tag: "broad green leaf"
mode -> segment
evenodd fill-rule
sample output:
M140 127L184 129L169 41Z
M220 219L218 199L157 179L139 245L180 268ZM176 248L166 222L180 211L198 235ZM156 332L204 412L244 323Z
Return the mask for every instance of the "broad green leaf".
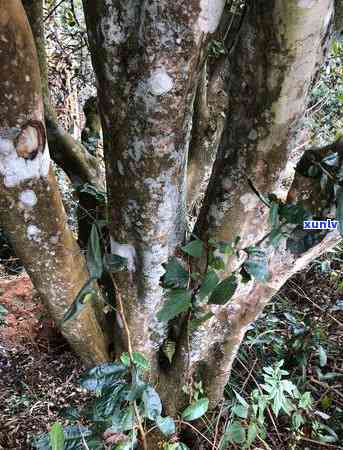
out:
M91 430L86 427L82 426L68 426L64 428L64 446L63 450L79 450L83 448L82 437L83 437L88 446L89 450L99 450L103 448L102 443L94 434ZM33 441L33 446L38 450L51 450L49 434L45 434L40 436Z
M144 416L150 419L151 420L156 420L156 418L160 416L162 411L162 404L159 396L155 389L151 386L147 386L143 393L142 398L143 403L144 407Z
M238 285L237 280L235 274L231 274L230 276L218 284L210 296L209 303L212 304L224 305L231 299L235 292Z
M150 369L150 365L149 361L145 358L143 354L138 352L133 352L132 355L133 362L136 366L136 367L141 369L144 370L148 370Z
M91 302L96 294L96 290L94 287L95 278L90 278L81 289L75 299L71 306L67 310L62 320L62 323L76 318L84 308L87 304Z
M120 360L122 363L123 364L128 367L131 365L131 360L129 354L129 353L126 352L124 353L120 356Z
M56 422L52 427L50 432L49 433L49 441L50 439L51 450L64 450L64 442L65 440L64 435L64 431L62 426L60 423Z
M176 428L174 420L170 417L164 417L158 416L156 419L156 424L162 433L167 436L174 434L176 432Z
M210 295L217 285L219 281L219 279L215 272L216 271L211 270L206 273L206 274L198 293L200 299L203 300L209 295Z
M157 317L159 321L168 321L172 319L178 315L186 311L190 308L192 296L191 292L185 289L174 289L169 291L167 300L165 302L161 310L158 312Z
M183 411L182 415L182 419L186 421L192 421L197 419L204 415L207 412L209 404L209 400L206 398L202 398L194 402Z
M106 203L106 192L102 191L98 189L93 185L88 183L85 183L77 188L77 192L82 193L86 193L95 197L97 201L102 203Z
M181 248L182 251L188 255L194 257L198 258L202 256L204 251L204 243L200 240L197 239L192 241L186 245L182 247Z
M267 258L263 257L250 257L244 262L243 266L246 271L248 273L259 281L264 282L268 280L270 276L268 265L268 261Z
M233 422L229 424L225 433L226 434L229 441L229 442L237 444L244 444L246 440L246 432L244 427L237 421L233 421Z
M108 387L123 382L123 378L128 374L128 368L123 364L113 362L115 363L105 363L94 368L90 370L84 375L81 378L80 382L81 386L88 390L99 393Z
M169 288L185 288L188 286L189 278L189 274L179 262L176 257L172 257L164 266L166 272L163 276L163 283L164 287Z
M114 254L105 254L103 260L104 269L111 273L115 273L125 271L127 270L127 266L128 262L127 258Z
M339 187L336 193L336 218L338 222L338 227L341 235L343 238L343 188Z
M132 361L135 366L140 369L145 370L149 370L150 368L150 364L148 360L144 357L144 355L138 352L133 352L132 355ZM131 362L130 356L129 354L125 352L120 357L121 362L126 366L130 366Z
M233 407L232 412L232 413L241 418L246 419L248 416L248 408L245 407L245 406L238 404L237 404Z
M92 227L90 237L88 241L87 252L87 264L91 278L99 279L103 272L103 262L101 245L99 232L96 224L93 224Z
M118 408L112 416L112 425L109 430L115 433L119 433L127 431L133 430L135 426L135 415L133 406L130 405L126 408L122 409Z
M238 401L241 405L247 409L249 408L249 404L247 402L239 393L234 390L234 393Z

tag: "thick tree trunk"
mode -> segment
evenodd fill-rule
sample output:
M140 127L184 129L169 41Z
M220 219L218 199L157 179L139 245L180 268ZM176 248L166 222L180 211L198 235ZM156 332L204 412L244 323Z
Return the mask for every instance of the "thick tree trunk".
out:
M233 54L221 60L217 72L212 70L208 84L204 65L208 35L216 30L224 8L225 1L215 1L210 15L207 2L195 1L186 9L183 2L152 1L102 2L84 0L93 60L99 84L99 96L105 140L105 154L110 201L112 251L128 258L130 271L117 277L134 349L142 352L150 359L157 378L158 374L157 352L166 335L166 328L155 319L163 300L160 278L164 271L162 265L182 241L185 230L186 172L189 144L193 143L189 167L188 188L192 203L196 195L196 177L201 177L212 165L211 151L215 151L225 125L222 142L195 233L203 239L232 240L241 235L241 248L256 244L269 231L268 212L252 189L252 183L258 191L275 193L284 202L293 182L295 166L302 152L294 149L299 141L297 126L304 109L311 80L322 59L331 31L333 0L284 2L280 0L250 2ZM290 276L338 240L334 234L303 255L293 255L285 244L275 253L270 247L265 249L270 260L271 277L265 285L254 281L240 285L232 302L226 307L203 307L215 316L189 336L186 326L177 345L177 352L170 371L160 371L160 390L168 412L176 412L184 400L180 387L197 379L203 379L213 406L219 400L247 326L256 318L264 306ZM204 130L202 126L210 124L209 105L217 124L213 129ZM198 88L198 99L192 137L193 102ZM238 267L238 261L228 261L228 271ZM225 124L222 119L229 100L230 109ZM122 331L120 349L126 348L126 337ZM223 96L216 104L214 98L219 92Z
M66 223L66 216L50 164L49 150L47 146L39 69L33 38L21 1L17 0L0 0L0 51L3 71L0 80L0 216L1 222L12 241L17 255L21 259L41 297L48 307L52 316L59 325L65 337L86 363L93 364L105 361L108 357L105 337L91 305L87 306L78 319L65 325L61 325L62 316L88 278L85 261Z
M183 1L154 0L146 3L139 0L103 2L84 0L93 60L99 84L99 96L105 140L105 156L107 168L107 183L109 191L112 244L113 251L129 258L129 273L118 277L134 349L142 352L151 360L153 368L157 368L157 351L166 336L166 327L157 320L156 313L160 309L163 298L160 278L164 271L162 266L183 238L185 225L186 183L186 167L192 117L192 106L201 65L201 54L206 44L207 35L216 29L225 4L225 0L215 0L211 14L196 1L186 9Z
M230 101L230 110L223 139L202 210L196 228L196 234L206 240L210 237L220 241L233 240L240 235L240 249L257 244L270 230L268 219L269 209L265 207L251 187L251 182L259 192L276 194L284 202L294 177L294 168L303 151L299 149L299 140L305 138L297 132L299 120L305 109L307 95L311 80L321 62L329 40L332 22L333 0L312 2L310 9L305 2L275 0L267 4L263 1L255 1L250 4L231 64L233 68L228 89ZM181 346L177 370L183 373L188 367L188 376L202 375L211 400L214 405L221 397L234 360L248 325L255 320L265 305L291 275L338 241L338 235L328 236L328 242L320 244L298 258L287 248L285 241L276 252L271 246L265 248L270 261L271 275L269 281L263 284L254 281L240 285L233 300L224 308L210 308L216 315ZM235 270L242 262L234 259L228 261L228 270ZM184 357L186 349L192 355L190 360Z
M69 133L65 131L59 126L56 112L51 102L48 83L48 73L45 44L43 16L43 0L23 0L23 5L26 11L34 37L37 51L40 69L47 136L50 152L53 159L64 171L76 186L82 183L90 183L102 189L104 188L104 181L97 158L90 154L81 143L75 140Z

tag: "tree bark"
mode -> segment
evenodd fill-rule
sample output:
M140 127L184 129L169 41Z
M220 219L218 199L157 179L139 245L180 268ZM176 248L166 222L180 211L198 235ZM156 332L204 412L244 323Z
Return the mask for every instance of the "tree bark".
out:
M295 166L303 151L303 146L298 144L304 140L304 133L298 133L299 120L305 109L307 95L311 80L322 60L331 33L333 1L329 0L315 2L311 8L307 8L304 2L274 0L267 5L264 1L251 2L231 63L233 70L228 88L230 103L229 117L202 210L194 233L206 240L210 237L219 241L233 240L240 235L240 249L257 244L270 230L268 219L269 209L265 207L251 187L251 182L260 193L275 193L281 201L286 201L288 192L293 182ZM225 308L209 307L216 315L189 338L190 346L185 342L180 346L177 370L184 373L188 370L188 376L202 376L213 406L220 400L234 360L248 325L255 320L265 305L291 275L338 241L337 234L331 234L325 241L298 258L287 248L285 241L275 253L271 246L265 248L268 255L271 274L269 281L263 284L253 281L238 288L232 301ZM232 258L228 263L228 272L237 268L243 262ZM185 352L191 355L190 359L184 357Z
M143 353L150 359L153 368L157 368L157 351L166 336L166 327L155 319L164 297L159 280L164 271L163 265L184 237L186 194L185 196L187 155L189 145L193 103L199 71L201 53L204 48L208 34L216 29L225 4L223 0L214 1L213 17L205 14L197 1L187 9L181 0L170 2L165 0L142 2L137 0L104 2L96 3L90 0L83 0L85 9L94 66L99 84L99 97L105 141L105 154L113 251L129 258L129 273L117 277L121 292L134 349Z
M0 82L0 218L6 232L11 239L17 255L22 261L42 299L48 307L52 316L71 345L87 364L93 364L105 361L108 357L106 340L92 307L88 305L78 319L65 325L61 324L62 317L88 278L88 274L85 261L66 223L66 217L50 162L49 152L46 137L39 69L33 37L21 1L17 0L8 1L0 0L0 26L1 32L0 51L3 70Z
M59 126L56 112L52 104L49 91L48 80L48 73L45 44L43 16L43 0L23 0L23 5L26 11L34 37L37 51L42 83L42 88L47 135L50 152L53 159L69 177L73 184L77 186L84 183L89 183L101 189L104 189L104 180L98 166L99 166L97 158L90 154L81 143L75 140L69 133L65 131Z

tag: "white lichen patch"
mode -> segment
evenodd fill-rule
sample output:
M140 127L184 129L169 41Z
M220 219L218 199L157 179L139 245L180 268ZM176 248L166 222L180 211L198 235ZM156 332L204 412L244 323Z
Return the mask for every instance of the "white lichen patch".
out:
M48 148L46 147L43 153L39 152L33 160L25 159L18 155L12 139L5 137L0 129L0 174L4 177L3 180L5 187L10 188L19 185L20 183L34 178L47 177L48 175L50 164L50 158Z
M317 0L298 0L298 6L302 8L310 8L315 4Z
M21 192L19 196L19 199L21 203L24 207L32 208L33 207L37 204L37 197L34 191L32 190L25 190Z
M198 20L198 24L201 31L205 33L214 33L218 26L223 13L226 1L224 0L201 0L200 3L201 8L201 12Z
M240 201L243 206L245 212L251 211L252 210L256 208L259 202L258 196L252 193L246 193L240 197Z
M160 68L153 72L151 76L148 80L148 89L150 93L156 96L164 95L171 91L174 85L173 79L170 77L164 68Z
M111 237L111 253L122 257L127 259L127 265L129 272L135 272L136 260L136 252L135 248L131 245L127 244L121 244L117 242Z
M34 224L30 224L27 228L27 238L32 241L40 242L41 241L40 234L41 234L41 230L35 225Z

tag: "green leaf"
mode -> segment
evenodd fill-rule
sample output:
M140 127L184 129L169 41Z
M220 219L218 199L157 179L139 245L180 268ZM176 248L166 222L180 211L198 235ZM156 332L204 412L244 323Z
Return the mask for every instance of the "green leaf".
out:
M182 247L181 248L182 251L188 255L194 257L198 258L202 256L204 251L204 245L202 241L198 239L192 241L186 245Z
M64 431L62 426L60 423L56 422L52 427L50 432L49 433L49 441L50 439L51 450L64 450L64 442L65 440L64 435Z
M176 428L174 420L170 417L164 417L158 416L156 419L156 424L162 433L167 436L174 434L176 432Z
M122 363L123 364L128 367L131 365L131 360L129 354L130 353L125 352L120 356L120 360Z
M103 262L101 245L100 238L97 225L93 223L92 227L90 237L88 241L87 252L87 264L91 278L99 279L102 275L103 271Z
M128 262L127 258L114 254L105 254L103 259L103 263L105 270L111 273L116 273L118 272L127 271L127 266Z
M117 383L122 383L123 379L128 373L128 368L123 364L115 362L113 363L105 363L95 367L90 370L84 375L81 378L80 382L81 386L90 391L101 393L104 389Z
M145 358L143 354L138 352L133 352L132 355L133 362L136 366L136 367L141 369L144 370L148 370L150 369L150 365L149 361Z
M225 279L217 285L209 299L209 303L212 304L224 305L231 299L235 292L238 285L237 280L235 274L231 274L228 278Z
M216 271L211 270L207 272L203 281L200 289L199 290L199 294L198 294L200 299L203 300L209 295L210 295L217 285L219 281L219 279L215 272Z
M151 386L147 386L143 393L142 399L144 407L144 416L150 419L151 420L156 420L156 418L160 416L162 411L162 404L159 396L155 389Z
M232 413L241 418L246 419L248 416L248 408L245 407L245 406L238 404L234 406L232 410Z
M62 318L62 323L76 318L87 304L91 302L96 294L96 290L94 287L95 278L90 278L81 289L72 304L68 309L64 315L63 320Z
M131 405L126 408L122 409L118 408L112 416L112 426L108 429L115 433L119 433L127 431L133 430L135 426L135 416L134 409L132 405Z
M168 294L168 298L165 302L161 310L158 312L157 317L159 321L168 321L172 319L178 315L186 311L190 308L192 296L191 292L185 289L172 289Z
M259 281L263 282L268 280L270 276L268 265L268 261L264 253L259 256L251 256L244 262L243 267L246 271L248 273Z
M246 439L246 432L243 426L237 421L233 421L233 422L229 424L225 433L230 443L241 444L245 443Z
M189 278L189 274L179 262L176 257L172 257L164 266L166 272L163 277L163 283L164 287L169 288L185 288L188 286Z
M192 421L197 419L204 415L207 412L209 404L209 400L206 398L202 398L194 402L183 411L182 415L182 419L186 421Z
M269 216L269 221L272 227L272 228L276 228L278 226L279 222L279 203L277 202L272 202L270 209Z
M341 237L343 237L343 188L339 187L336 193L336 218L338 222L338 226L340 233Z

